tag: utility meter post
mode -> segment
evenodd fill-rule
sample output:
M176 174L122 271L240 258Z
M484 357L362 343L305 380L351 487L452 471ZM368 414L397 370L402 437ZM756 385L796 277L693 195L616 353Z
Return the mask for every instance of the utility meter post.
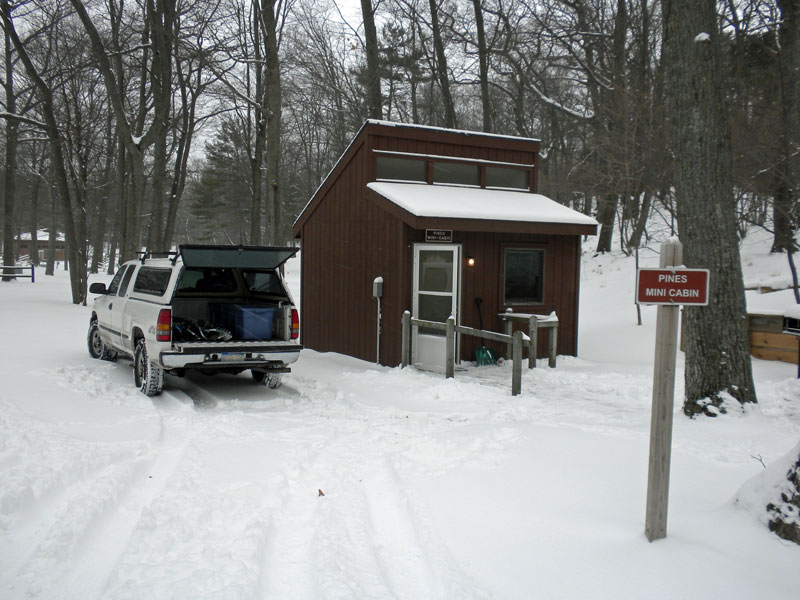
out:
M381 301L383 285L383 278L380 276L374 279L373 284L373 296L377 301L377 324L376 331L377 329L376 350L376 363L380 364L380 345L381 323Z

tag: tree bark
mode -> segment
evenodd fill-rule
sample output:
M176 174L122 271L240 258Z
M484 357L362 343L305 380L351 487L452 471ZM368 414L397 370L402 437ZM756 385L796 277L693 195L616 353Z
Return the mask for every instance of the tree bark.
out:
M793 248L794 222L800 184L800 55L800 0L777 0L781 16L781 25L779 31L780 48L778 54L780 81L780 112L781 126L779 135L780 159L776 166L775 189L773 201L774 241L771 252L789 251Z
M285 236L282 228L280 182L281 128L282 95L277 30L277 16L275 12L275 0L264 1L262 12L265 29L265 50L266 72L265 88L266 96L265 102L266 114L266 148L267 186L266 205L271 214L270 241L275 246L284 241Z
M381 120L383 116L378 40L374 16L375 10L371 0L361 0L361 8L364 27L366 57L367 63L367 100L368 118Z
M726 393L742 403L757 401L752 375L742 275L736 226L736 213L732 190L730 134L723 94L726 89L714 0L662 0L664 35L664 57L668 83L666 90L672 151L675 157L675 188L679 234L684 246L684 262L689 267L710 269L710 299L707 307L686 307L684 327L686 351L684 412L688 415L715 413L709 406L721 406Z
M18 138L19 124L17 120L8 118L6 122L6 141L5 155L3 227L3 266L13 266L16 261L16 249L14 241L14 212L16 200L16 182ZM14 91L13 55L13 47L7 30L5 36L5 111L11 114L15 113L16 103ZM9 0L2 0L1 8L4 20L11 22L12 10ZM3 277L2 281L10 281L14 277Z
M453 98L451 94L447 61L440 29L438 0L429 0L431 15L431 21L434 50L436 58L436 65L437 75L442 95L442 101L444 109L444 126L448 128L454 128L458 127Z
M482 110L483 131L489 133L493 131L493 122L491 105L489 93L489 77L488 54L481 0L473 0L473 6L475 15L478 46L479 70L479 76Z

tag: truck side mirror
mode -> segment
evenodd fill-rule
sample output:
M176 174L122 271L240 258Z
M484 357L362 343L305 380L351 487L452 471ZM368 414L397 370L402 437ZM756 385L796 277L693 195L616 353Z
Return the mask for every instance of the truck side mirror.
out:
M106 295L108 292L104 283L97 282L91 284L89 288L89 292L93 294L97 294Z

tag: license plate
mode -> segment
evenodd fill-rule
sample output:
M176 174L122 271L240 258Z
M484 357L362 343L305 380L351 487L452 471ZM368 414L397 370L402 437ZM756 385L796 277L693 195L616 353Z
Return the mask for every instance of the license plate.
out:
M240 353L224 352L220 354L220 360L227 362L234 362L243 361L247 358L245 353Z

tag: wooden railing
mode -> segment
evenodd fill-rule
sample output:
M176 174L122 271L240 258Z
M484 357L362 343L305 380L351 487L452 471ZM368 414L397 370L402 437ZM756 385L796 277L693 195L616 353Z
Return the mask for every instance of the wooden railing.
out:
M30 278L31 282L35 282L35 271L33 265L27 266L6 266L0 265L0 277L4 280L8 280L12 278ZM24 272L29 270L29 273Z
M541 315L524 313L506 312L497 314L500 319L505 321L506 333L510 336L514 322L528 323L528 336L530 340L529 351L529 369L536 367L537 345L537 333L539 328L549 328L548 361L549 367L556 368L558 327L559 321L555 313L548 315Z
M401 366L405 367L411 364L411 330L412 326L428 328L445 332L446 347L445 368L445 374L447 378L453 378L455 371L455 334L466 335L508 344L512 361L512 395L519 395L521 391L521 368L523 347L529 348L529 368L534 368L536 360L536 347L535 334L538 323L534 322L532 331L535 336L525 340L522 331L505 334L475 329L470 327L456 325L455 318L451 315L445 323L423 320L412 318L409 311L404 311L402 318L402 337ZM551 328L551 342L550 346L552 354L550 362L551 367L555 367L555 354L556 350L553 332L557 332L557 317L552 325L546 325ZM537 315L531 315L535 321Z

